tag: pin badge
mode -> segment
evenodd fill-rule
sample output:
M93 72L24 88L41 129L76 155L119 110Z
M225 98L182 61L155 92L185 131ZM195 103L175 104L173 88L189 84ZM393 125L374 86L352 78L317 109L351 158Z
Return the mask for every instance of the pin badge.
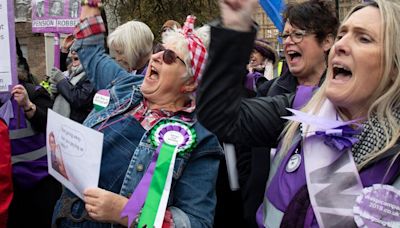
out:
M292 155L289 160L286 166L286 172L291 173L297 170L301 163L301 161L302 159L300 154L295 153L295 154Z
M110 94L108 90L99 90L96 94L93 99L94 108L98 111L99 111L103 109L109 105L110 99Z

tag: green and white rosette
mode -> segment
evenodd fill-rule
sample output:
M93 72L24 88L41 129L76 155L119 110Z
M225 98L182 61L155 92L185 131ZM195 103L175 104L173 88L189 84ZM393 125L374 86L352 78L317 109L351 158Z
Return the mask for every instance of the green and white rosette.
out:
M170 120L162 120L154 126L150 133L151 142L159 151L159 155L156 163L155 170L150 185L146 200L141 213L138 227L161 227L163 222L171 187L172 179L176 156L180 153L182 154L190 152L195 147L196 139L196 134L194 130L185 124L181 122Z

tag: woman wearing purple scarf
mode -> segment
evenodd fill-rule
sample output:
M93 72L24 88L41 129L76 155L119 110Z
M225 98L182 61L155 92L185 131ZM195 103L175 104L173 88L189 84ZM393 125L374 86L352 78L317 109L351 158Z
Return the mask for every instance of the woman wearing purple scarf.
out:
M358 227L400 227L400 180L399 175L400 165L398 140L400 135L400 78L399 65L400 45L398 41L400 34L399 22L400 2L393 0L377 0L356 6L343 21L329 56L326 81L306 106L299 111L290 109L290 114L283 109L292 105L293 96L285 96L270 98L244 99L239 98L229 102L229 110L225 107L218 107L223 113L215 109L212 116L204 116L208 107L204 103L220 89L228 96L232 93L225 88L211 87L214 81L222 84L221 75L206 69L203 78L198 99L198 116L204 125L226 141L233 141L257 145L269 145L270 141L275 139L283 122L276 116L286 116L290 121L284 130L281 142L272 164L264 201L257 214L257 220L260 227ZM228 28L237 32L245 39L252 38L255 31L251 16L257 2L252 0L244 1L226 0L221 2L222 23L211 28L211 40L208 65L211 70L218 58L218 45L221 40L215 38L221 28ZM228 80L240 81L227 76L228 72L221 71ZM251 47L243 48L242 52L250 54ZM234 64L241 66L240 61L245 61L244 56ZM229 84L232 91L239 87ZM216 106L222 103L214 101ZM229 38L234 41L233 35Z

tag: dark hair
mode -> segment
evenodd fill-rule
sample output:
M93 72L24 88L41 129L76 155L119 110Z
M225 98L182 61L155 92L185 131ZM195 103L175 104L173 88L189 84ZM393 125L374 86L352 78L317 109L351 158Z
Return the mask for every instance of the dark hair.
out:
M318 41L320 44L330 34L336 37L337 32L339 25L339 21L336 15L336 11L332 4L328 1L316 0L312 0L300 3L295 3L289 4L285 10L284 15L284 22L289 21L290 24L295 26L301 29L315 33Z
M28 64L25 58L23 56L22 58L18 58L17 61L17 67L23 70L28 74L30 73L30 69Z

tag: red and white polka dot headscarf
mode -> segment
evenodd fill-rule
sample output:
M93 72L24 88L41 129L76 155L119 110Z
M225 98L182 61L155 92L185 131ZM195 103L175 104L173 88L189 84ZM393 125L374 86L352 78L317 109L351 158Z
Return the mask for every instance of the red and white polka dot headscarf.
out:
M206 48L200 38L196 36L193 32L194 28L194 24L196 19L196 17L192 15L188 15L185 23L183 27L183 33L185 37L189 44L188 43L189 54L190 52L191 67L194 79L196 80L200 78L204 69L206 60L207 58L207 52Z

